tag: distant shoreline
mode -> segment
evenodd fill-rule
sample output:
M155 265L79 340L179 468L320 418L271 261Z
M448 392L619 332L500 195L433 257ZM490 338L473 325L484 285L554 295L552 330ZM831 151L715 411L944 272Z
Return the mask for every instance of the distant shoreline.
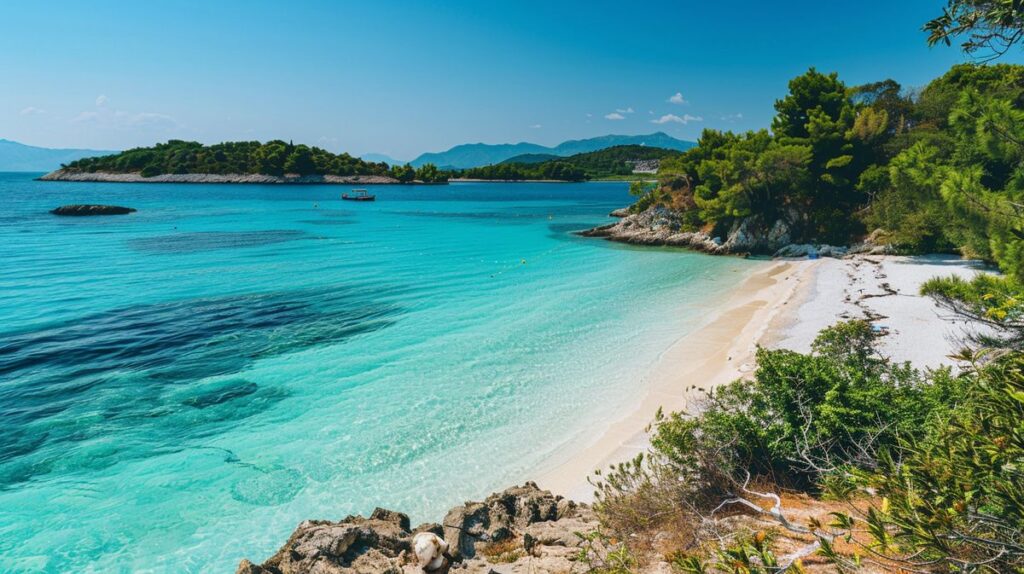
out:
M261 174L162 174L145 178L139 173L85 172L69 171L58 169L34 179L43 181L101 183L228 184L315 185L319 184L344 185L441 185L449 183L532 183L555 184L584 183L619 183L632 181L616 179L597 179L577 181L545 179L524 180L518 179L492 179L452 178L448 182L428 183L420 181L403 182L389 176L369 175L340 176L334 175L294 175L276 176Z
M302 176L296 175L276 176L260 174L163 174L145 178L139 173L79 172L68 171L61 169L49 173L36 179L43 181L114 183L167 183L190 184L263 184L286 185L333 184L383 185L388 184L403 184L398 180L389 176L369 175L338 176L334 175L310 175ZM416 184L422 182L410 182Z
M463 183L557 183L561 184L568 183L586 183L586 181L553 180L551 179L479 179L469 178L453 178L448 181L450 182Z

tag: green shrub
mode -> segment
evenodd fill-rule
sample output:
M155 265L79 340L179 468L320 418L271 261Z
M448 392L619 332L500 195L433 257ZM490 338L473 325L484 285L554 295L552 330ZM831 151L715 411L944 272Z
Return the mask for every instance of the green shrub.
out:
M902 441L901 457L883 456L878 471L857 473L855 481L881 498L882 504L857 518L837 514L837 522L851 530L865 524L873 551L899 562L910 572L942 565L947 572L1019 572L1024 570L1024 355L1017 352L965 376L969 380L956 407L948 410L918 439ZM829 556L841 565L840 556Z

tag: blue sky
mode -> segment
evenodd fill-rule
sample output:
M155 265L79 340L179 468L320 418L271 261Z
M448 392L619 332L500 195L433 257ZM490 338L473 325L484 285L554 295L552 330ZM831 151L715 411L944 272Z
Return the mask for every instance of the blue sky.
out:
M695 139L704 127L740 130L766 127L789 79L810 67L837 72L850 85L892 77L906 86L921 86L964 58L956 48L928 48L919 26L942 10L943 0L785 1L744 0L623 2L493 1L397 2L290 1L146 2L46 2L11 0L0 5L0 137L48 147L126 148L178 137L206 142L282 138L352 153L383 152L403 160L460 143L533 141L544 144L611 133L638 134L661 130L680 138Z

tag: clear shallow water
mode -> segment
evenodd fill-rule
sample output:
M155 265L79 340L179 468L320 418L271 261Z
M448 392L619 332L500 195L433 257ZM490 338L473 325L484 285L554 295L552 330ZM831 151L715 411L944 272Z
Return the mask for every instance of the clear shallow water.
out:
M340 186L308 187L44 183L20 173L0 176L0 571L165 572L232 572L242 557L264 559L306 518L337 519L384 505L410 513L414 521L437 520L448 506L533 477L538 469L603 428L601 422L638 396L644 370L678 337L705 320L710 304L758 264L669 250L638 249L572 236L569 231L608 221L606 213L629 202L626 184L464 184L430 187L376 187L376 204L340 202ZM138 207L136 215L99 218L57 218L46 211L76 201Z

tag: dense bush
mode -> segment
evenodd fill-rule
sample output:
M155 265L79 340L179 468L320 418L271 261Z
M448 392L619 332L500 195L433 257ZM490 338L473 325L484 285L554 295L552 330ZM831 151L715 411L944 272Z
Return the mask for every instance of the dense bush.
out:
M743 497L750 479L770 490L784 488L859 500L855 514L838 513L832 526L817 525L807 531L820 538L819 552L847 571L856 569L860 562L893 565L912 571L929 571L938 564L946 571L1011 571L1024 563L1024 354L1011 353L955 376L945 369L923 373L879 357L874 350L874 335L867 324L857 321L837 324L818 335L810 354L760 349L755 377L708 392L697 413L658 416L649 453L595 476L597 511L611 537L641 540L655 530L675 532L685 552L674 560L683 571L713 571L697 552L709 516L727 500ZM775 558L760 541L717 549L719 570L732 559L756 565ZM839 537L860 550L840 554L834 544Z
M836 524L849 530L864 529L871 535L865 545L908 571L941 570L957 572L1018 572L1024 569L1024 355L1014 354L984 366L968 377L971 383L964 388L953 408L945 410L919 438L903 440L899 456L881 455L878 471L856 473L851 483L873 493L882 503L856 515L836 514ZM826 546L826 554L843 567L850 563Z

